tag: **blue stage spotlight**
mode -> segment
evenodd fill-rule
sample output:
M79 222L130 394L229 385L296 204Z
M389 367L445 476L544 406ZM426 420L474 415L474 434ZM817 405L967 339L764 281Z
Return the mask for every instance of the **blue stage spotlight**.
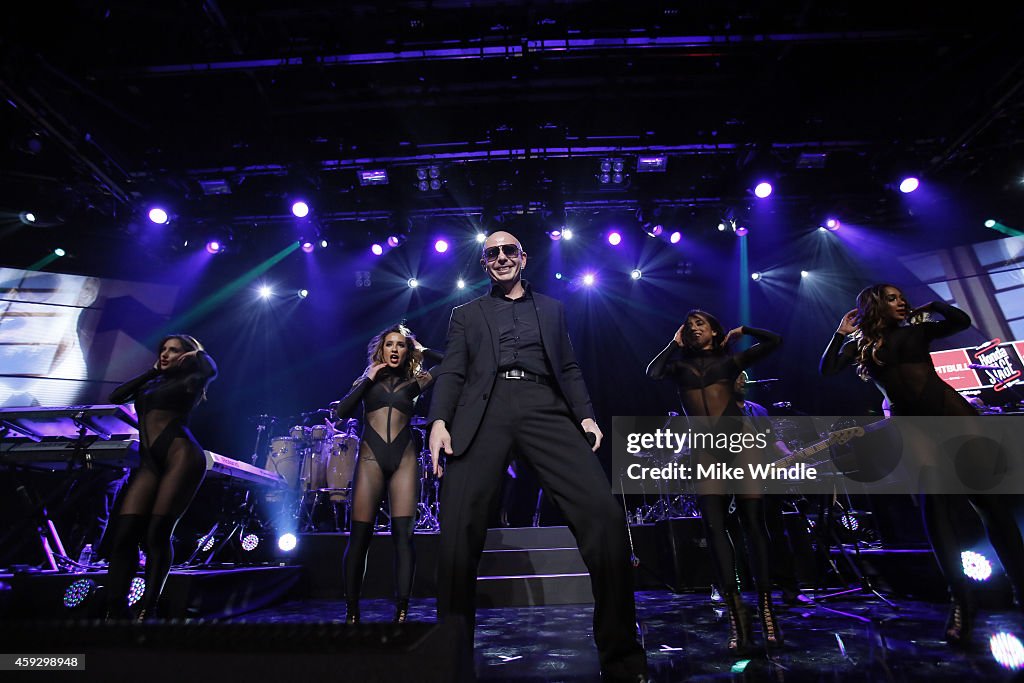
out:
M407 279L407 284L409 288L417 288L419 285L418 279L414 277Z
M285 552L291 552L297 545L297 539L295 535L289 532L281 535L278 539L278 548Z
M760 281L762 278L762 274L756 271L751 273L751 279L754 281Z
M297 295L299 299L306 299L309 295L309 290L304 288L298 290Z
M308 216L310 210L308 204L303 201L297 201L292 204L291 210L294 216L298 218L304 218Z
M633 269L630 275L632 280L638 280L642 278L642 271L638 269Z

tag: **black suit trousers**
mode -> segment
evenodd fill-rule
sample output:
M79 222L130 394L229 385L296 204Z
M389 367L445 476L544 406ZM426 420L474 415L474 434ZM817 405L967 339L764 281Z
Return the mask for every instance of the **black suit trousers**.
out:
M564 399L552 388L532 381L497 379L477 434L463 456L448 460L441 493L441 541L438 594L438 614L441 621L455 618L468 625L470 639L475 623L477 566L483 549L489 516L495 503L511 452L533 464L543 487L565 515L591 576L594 599L594 634L603 673L615 676L645 671L644 654L635 637L635 607L623 509L610 493L610 486L598 460L572 416Z

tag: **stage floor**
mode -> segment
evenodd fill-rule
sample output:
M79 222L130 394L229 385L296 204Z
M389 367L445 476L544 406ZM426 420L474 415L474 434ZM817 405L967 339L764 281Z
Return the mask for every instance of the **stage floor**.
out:
M824 680L831 681L1018 680L1023 669L1013 670L998 664L989 639L1001 631L1018 639L1004 648L1019 667L1024 665L1024 619L1018 611L982 611L979 615L971 652L955 652L940 639L946 615L946 605L906 600L897 601L896 611L875 598L849 597L800 608L779 606L778 611L786 638L785 647L769 656L763 653L745 662L727 655L723 649L728 629L724 608L711 602L708 595L646 591L637 593L638 614L653 679L659 683L700 680L787 681ZM501 681L598 681L598 659L591 638L592 607L585 605L479 609L476 645L476 667L479 679ZM313 623L343 619L344 603L339 600L295 600L245 615L243 622ZM377 599L363 601L363 622L390 621L394 610L389 601ZM412 600L411 619L432 622L435 618L434 600Z

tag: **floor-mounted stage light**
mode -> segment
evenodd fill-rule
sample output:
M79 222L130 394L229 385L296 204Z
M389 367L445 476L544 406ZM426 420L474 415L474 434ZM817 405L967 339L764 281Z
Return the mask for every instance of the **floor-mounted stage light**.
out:
M131 582L128 595L128 603L129 607L133 606L141 600L145 592L146 584L145 579L141 577L134 577Z
M252 552L258 547L260 540L258 535L254 533L244 533L244 535L240 534L241 538L240 540L243 551L248 552Z
M975 581L984 581L990 578L992 574L992 567L991 563L983 554L973 551L963 551L961 554L961 559L964 575Z
M291 552L297 545L297 539L295 535L289 532L281 535L278 539L278 548L285 552Z
M63 606L69 609L73 609L82 605L95 591L98 585L91 579L78 579L69 585L66 589L63 598Z

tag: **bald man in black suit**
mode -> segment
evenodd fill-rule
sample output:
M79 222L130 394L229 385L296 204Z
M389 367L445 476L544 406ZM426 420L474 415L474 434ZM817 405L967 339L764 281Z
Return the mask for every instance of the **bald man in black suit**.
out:
M489 519L511 452L531 462L543 486L565 515L591 576L594 595L594 635L605 680L644 680L646 673L645 654L636 640L635 608L623 510L611 495L609 483L595 455L603 437L569 339L562 303L534 291L521 277L528 258L517 238L506 232L495 232L486 239L480 264L493 282L490 293L453 310L444 360L438 371L428 418L431 429L429 444L436 474L445 476L441 500L441 539L438 610L441 620L459 617L466 622L470 639L475 622L475 584ZM442 451L449 457L443 473L439 460Z

